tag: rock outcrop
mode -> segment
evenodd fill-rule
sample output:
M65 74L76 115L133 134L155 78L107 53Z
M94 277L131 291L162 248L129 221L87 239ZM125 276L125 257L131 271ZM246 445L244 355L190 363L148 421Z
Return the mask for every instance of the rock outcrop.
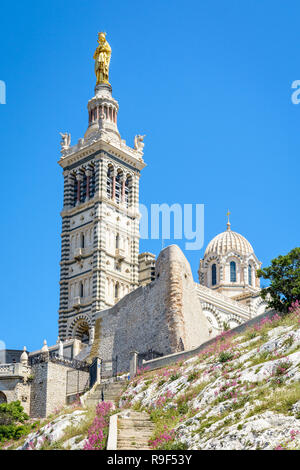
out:
M95 336L98 347L98 356L105 360L118 357L118 372L129 370L129 364L130 352L135 350L142 354L152 350L165 355L193 348L205 342L209 337L207 320L203 313L195 288L190 266L183 253L177 245L171 245L162 250L158 258L156 266L156 280L144 287L140 287L123 298L112 308L100 312L96 315L95 328ZM96 354L95 347L91 350Z

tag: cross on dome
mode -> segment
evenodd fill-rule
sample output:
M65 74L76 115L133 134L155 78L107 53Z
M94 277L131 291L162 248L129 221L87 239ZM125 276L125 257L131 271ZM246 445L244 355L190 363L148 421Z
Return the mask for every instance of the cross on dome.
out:
M231 226L230 222L229 217L231 214L231 213L228 208L227 214L226 214L228 218L227 226L227 230L229 231L231 230Z

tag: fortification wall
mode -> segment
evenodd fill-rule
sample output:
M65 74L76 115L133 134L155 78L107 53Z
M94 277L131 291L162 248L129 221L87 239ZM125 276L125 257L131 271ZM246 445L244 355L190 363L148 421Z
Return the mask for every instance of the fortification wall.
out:
M159 255L156 266L156 280L144 287L140 287L126 296L113 307L100 312L96 315L95 330L95 338L97 338L97 348L93 347L92 351L105 361L118 356L118 372L129 370L130 351L135 350L142 352L146 352L151 349L165 355L196 347L209 338L207 321L202 312L200 302L197 296L189 263L177 245L171 245L163 250Z

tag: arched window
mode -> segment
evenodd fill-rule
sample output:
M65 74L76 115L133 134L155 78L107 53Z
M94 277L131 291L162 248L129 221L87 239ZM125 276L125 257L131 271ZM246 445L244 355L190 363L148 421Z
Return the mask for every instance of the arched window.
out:
M230 264L230 282L236 282L236 263L233 261L231 261Z
M93 164L91 167L91 172L89 188L89 192L88 197L90 198L94 197L95 193L95 168Z
M216 264L213 264L211 269L212 279L212 284L213 286L217 284L217 273Z
M120 239L119 234L117 234L116 237L116 249L120 248L119 247L119 245Z
M128 175L125 181L125 186L124 201L127 208L130 204L130 193L131 177L129 176Z
M117 204L119 204L121 201L122 183L122 174L119 172L118 172L116 177L115 186L115 199Z
M80 201L81 203L86 201L85 200L87 195L87 177L85 173L84 173L82 177L82 180L80 186Z
M119 285L118 281L115 285L115 299L118 299L119 293Z
M79 285L80 289L80 296L82 299L84 292L83 284L81 281L80 283L80 287Z
M113 170L111 166L108 168L107 177L107 195L108 199L112 199L112 195L113 181Z
M81 233L80 238L80 247L83 248L85 247L85 238L83 233Z
M252 285L252 267L249 263L248 268L248 281L249 285Z

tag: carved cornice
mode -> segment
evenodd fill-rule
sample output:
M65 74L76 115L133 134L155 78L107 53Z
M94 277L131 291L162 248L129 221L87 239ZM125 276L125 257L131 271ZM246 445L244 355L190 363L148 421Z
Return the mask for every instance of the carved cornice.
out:
M104 150L113 156L128 164L139 171L143 169L146 165L143 160L141 152L139 152L129 147L122 141L118 144L116 141L112 140L108 137L100 138L94 137L95 141L85 146L84 143L80 145L76 145L65 151L58 163L64 170L71 165L87 157L94 155L96 159L101 159L100 152Z

